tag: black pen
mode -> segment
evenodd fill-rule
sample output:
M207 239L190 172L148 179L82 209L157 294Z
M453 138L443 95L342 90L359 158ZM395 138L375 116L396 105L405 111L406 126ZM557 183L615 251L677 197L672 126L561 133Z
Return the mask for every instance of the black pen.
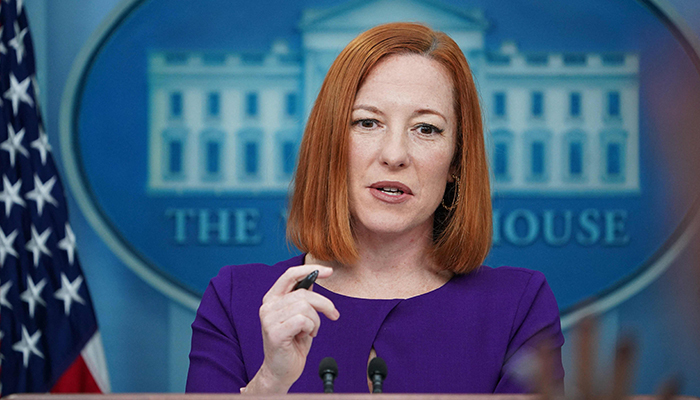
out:
M319 271L320 270L315 270L309 274L302 280L296 283L293 289L291 290L294 291L300 289L309 289L311 286L315 281L318 275Z

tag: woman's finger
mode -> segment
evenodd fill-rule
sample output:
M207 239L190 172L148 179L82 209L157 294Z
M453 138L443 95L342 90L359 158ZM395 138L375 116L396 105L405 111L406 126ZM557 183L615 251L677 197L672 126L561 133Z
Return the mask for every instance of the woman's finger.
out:
M301 294L304 298L304 300L308 302L317 312L320 312L330 319L334 321L338 319L340 315L333 302L329 299L321 294L310 291L305 291Z
M339 313L333 302L324 296L312 291L306 290L298 290L280 297L275 300L277 301L269 301L261 306L261 318L265 315L286 308L291 304L299 301L303 301L309 303L318 312L324 313L330 320L337 320L339 317Z
M302 298L297 301L288 304L283 308L273 311L269 315L265 315L261 318L261 322L263 325L263 329L269 329L270 326L278 325L297 315L303 315L312 320L314 325L312 336L316 336L321 323L319 315L317 311L311 303ZM299 332L289 332L289 335L295 335Z
M298 314L303 315L310 319L314 325L312 331L308 332L314 337L316 336L321 323L319 315L317 311L313 307L310 303L306 302L296 302L298 303L291 304L289 308L285 311L289 313L289 315L294 315Z
M272 343L280 344L293 341L298 335L303 334L306 336L311 336L315 329L315 325L311 318L301 314L296 314L275 327L268 332L268 337Z
M332 274L332 268L314 264L309 264L288 268L277 280L263 298L263 302L264 302L271 297L276 297L284 295L292 291L294 285L315 270L319 271L318 278L326 278Z

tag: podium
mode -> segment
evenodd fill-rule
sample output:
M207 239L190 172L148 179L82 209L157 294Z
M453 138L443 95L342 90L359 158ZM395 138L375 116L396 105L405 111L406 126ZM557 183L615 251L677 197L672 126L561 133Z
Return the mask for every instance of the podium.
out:
M538 400L541 396L535 395L462 394L362 394L355 393L351 394L332 393L334 394L295 394L263 396L244 395L241 399L290 400L403 400L528 400ZM32 400L228 400L241 395L237 394L203 394L141 393L136 394L13 394L3 399ZM626 398L630 400L658 400L659 396L647 395L637 395ZM686 396L675 396L674 400L700 400L698 397Z

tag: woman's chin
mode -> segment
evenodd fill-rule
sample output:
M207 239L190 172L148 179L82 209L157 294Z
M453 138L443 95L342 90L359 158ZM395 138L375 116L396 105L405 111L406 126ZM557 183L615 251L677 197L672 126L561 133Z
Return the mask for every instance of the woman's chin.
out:
M390 216L382 218L378 217L370 218L367 224L361 224L359 228L355 230L356 234L370 236L375 238L380 237L385 237L389 239L395 236L402 236L414 233L420 234L424 231L431 232L432 228L432 220L421 223L416 223L412 221L402 221L398 216Z

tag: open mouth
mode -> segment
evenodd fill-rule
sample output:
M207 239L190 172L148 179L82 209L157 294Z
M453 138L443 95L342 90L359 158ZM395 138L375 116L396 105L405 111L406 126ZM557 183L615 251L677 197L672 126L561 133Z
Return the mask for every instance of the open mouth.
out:
M384 187L383 187L376 188L376 189L390 195L393 195L398 196L404 194L404 191L401 190L397 188Z
M383 194L394 197L401 198L405 195L412 195L411 189L406 185L400 182L396 181L380 181L370 185L370 188L375 190Z

